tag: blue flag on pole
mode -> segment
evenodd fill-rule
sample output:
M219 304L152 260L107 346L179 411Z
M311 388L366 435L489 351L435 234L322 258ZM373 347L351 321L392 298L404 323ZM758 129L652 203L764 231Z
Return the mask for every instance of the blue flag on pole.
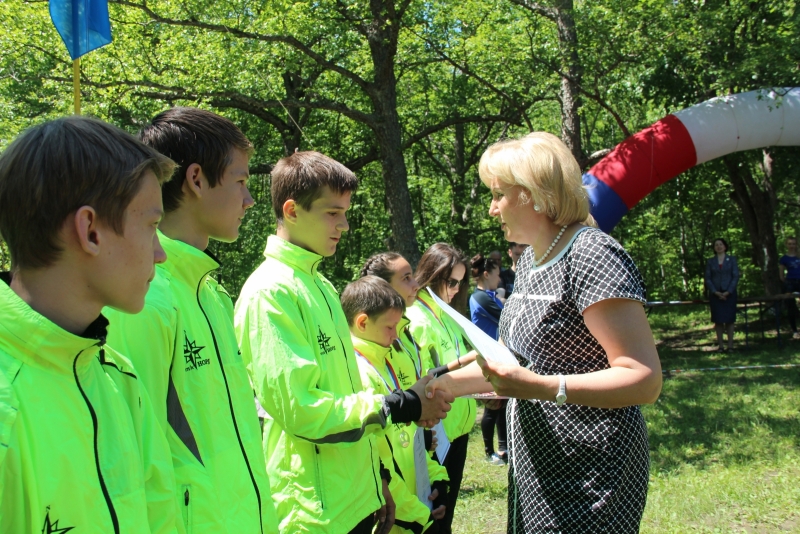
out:
M110 43L112 39L107 0L50 0L49 5L50 16L68 51L73 61L91 51Z

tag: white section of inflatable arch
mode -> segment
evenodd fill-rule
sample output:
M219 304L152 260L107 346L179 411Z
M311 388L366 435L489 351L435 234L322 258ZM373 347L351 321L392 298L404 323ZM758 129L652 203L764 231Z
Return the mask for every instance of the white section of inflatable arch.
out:
M769 146L800 146L800 87L768 90L759 90L716 98L674 113L684 125L691 136L696 151L698 164L735 152Z

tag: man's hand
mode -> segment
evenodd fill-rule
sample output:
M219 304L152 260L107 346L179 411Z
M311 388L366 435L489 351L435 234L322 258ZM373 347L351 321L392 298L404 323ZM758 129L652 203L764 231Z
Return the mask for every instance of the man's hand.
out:
M376 514L377 522L377 528L374 534L389 534L395 522L396 505L395 504L388 486L388 482L382 479L382 491L386 504L381 507Z
M431 514L434 519L438 520L443 518L446 512L446 505L440 505L440 506L432 510ZM438 498L439 493L438 489L434 489L428 497L429 500L433 502Z
M431 380L431 376L424 376L409 389L417 394L421 402L422 410L420 420L427 421L444 419L447 413L451 408L451 404L455 399L453 395L443 390L439 390L429 397L426 393L426 386Z

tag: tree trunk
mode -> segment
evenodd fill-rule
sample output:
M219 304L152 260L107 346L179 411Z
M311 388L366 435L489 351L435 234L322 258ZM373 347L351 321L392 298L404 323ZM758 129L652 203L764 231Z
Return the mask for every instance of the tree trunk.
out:
M400 253L415 267L420 258L419 246L416 237L407 178L407 170L401 145L401 137L399 121L395 108L384 109L381 122L374 131L380 148L380 155L382 167L382 174L390 221L391 234L388 247Z
M578 88L581 81L581 69L578 56L578 39L573 16L573 0L557 0L555 4L556 12L556 22L558 31L561 61L561 82L560 91L562 126L562 139L568 147L577 161L582 161L584 157L582 148L580 119L579 115L580 101Z
M455 226L455 231L452 244L457 248L465 252L470 250L470 231L468 227L465 200L467 200L466 176L467 172L465 154L465 126L460 123L455 125L454 152L453 168L450 173L452 187L451 220Z
M760 268L765 295L778 295L781 291L778 267L778 257L774 225L774 214L776 199L769 176L765 173L761 188L756 182L746 156L742 154L734 154L723 157L734 190L731 196L742 211L744 222L752 243L752 257L755 264ZM765 151L765 157L769 156Z
M400 253L415 267L421 257L415 231L408 184L408 175L402 147L402 132L397 106L397 81L394 68L400 20L386 20L386 14L394 11L377 0L372 0L373 19L366 33L370 49L374 71L374 80L368 92L372 102L375 120L372 126L379 146L383 180L389 214L391 234L389 241L390 248Z

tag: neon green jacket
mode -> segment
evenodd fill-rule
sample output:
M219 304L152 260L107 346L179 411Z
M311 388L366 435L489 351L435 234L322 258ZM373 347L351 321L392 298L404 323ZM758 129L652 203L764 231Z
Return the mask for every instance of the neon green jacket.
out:
M260 402L269 416L264 425L264 449L281 532L347 533L362 520L382 506L383 501L375 436L386 424L383 395L363 390L347 323L335 288L316 270L323 257L291 244L276 236L269 236L265 252L265 260L246 281L236 305L235 325L244 360L250 372Z
M433 522L429 508L418 499L416 492L416 474L414 452L414 432L423 431L414 425L390 424L386 429L384 435L378 438L378 445L382 462L390 471L392 475L389 487L396 506L396 522L391 532L397 534L410 532L418 534L430 527ZM387 394L399 388L406 389L414 384L414 374L413 363L404 352L396 352L395 348L385 348L371 342L352 336L352 341L357 354L360 373L365 387ZM437 480L449 480L445 469L426 454L426 465L429 471L429 484Z
M424 289L419 291L416 303L407 309L407 315L410 320L410 331L422 350L423 356L424 372L427 373L430 369L447 364L457 359L457 355L463 356L468 354L459 330ZM458 398L451 404L451 410L443 421L444 428L448 438L451 441L470 432L474 425L476 416L476 401L472 399ZM438 363L433 361L431 349L435 351L438 357Z
M423 375L424 367L423 351L412 335L410 329L410 321L405 314L398 324L398 340L393 344L389 359L397 372L402 389L408 389ZM437 462L429 454L428 469L430 482L443 481L450 482L446 469ZM415 488L415 474L409 477L408 488ZM401 463L402 470L411 472L412 463ZM408 462L408 458L403 457L403 462ZM413 462L413 454L408 456ZM405 465L410 467L403 467Z
M424 373L424 366L423 351L412 335L410 329L410 321L405 314L397 326L398 339L392 346L392 350L389 356L389 360L396 370L402 389L409 389ZM430 482L443 481L450 482L446 469L433 459L429 457L428 468ZM408 484L410 488L415 488L415 474ZM409 467L402 467L403 471L411 471ZM408 456L413 460L413 455ZM409 463L403 465L414 465ZM408 461L404 458L404 462Z
M174 481L168 446L155 418L148 396L129 361L104 344L108 322L101 315L81 337L63 330L33 310L13 292L5 282L0 282L0 532L22 534L81 532L126 534L175 533L177 511L172 490Z
M131 357L156 405L156 413L171 447L176 480L175 492L187 534L209 533L262 534L277 532L277 522L261 447L261 435L252 388L239 352L233 327L233 310L230 297L211 275L220 266L216 260L192 246L159 234L159 239L169 259L157 268L157 274L147 295L145 309L135 316L109 311L114 320L108 343Z

